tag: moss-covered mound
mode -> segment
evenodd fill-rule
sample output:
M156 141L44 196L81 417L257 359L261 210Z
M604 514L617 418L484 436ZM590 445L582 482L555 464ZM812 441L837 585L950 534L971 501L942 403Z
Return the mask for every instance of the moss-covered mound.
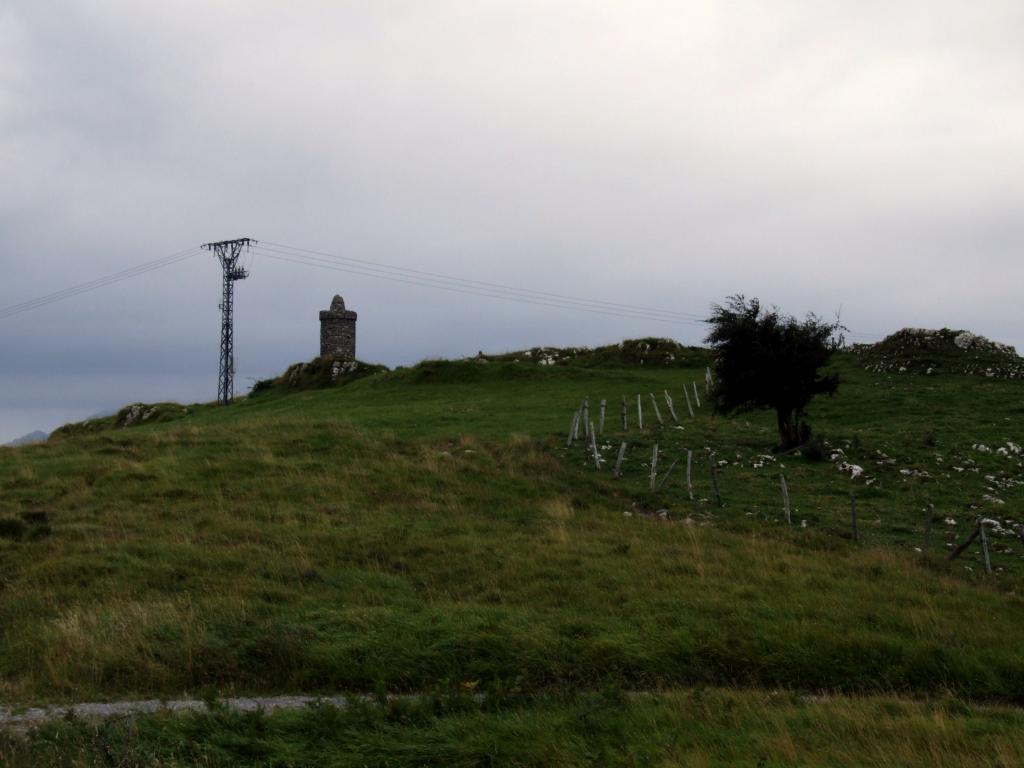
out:
M145 424L162 423L179 419L191 413L194 408L171 402L163 402L154 404L140 403L131 404L122 408L114 415L65 424L54 431L50 437L54 438L66 437L116 428L123 428Z
M860 358L865 369L874 373L910 373L930 375L940 373L984 376L990 378L1009 379L1024 378L1024 358L1019 357L1013 347L995 342L967 331L947 329L933 330L908 328L900 330L874 345L854 345L853 350Z
M477 355L479 360L533 362L544 367L553 365L601 368L630 367L690 367L710 364L711 352L704 348L685 346L671 339L648 337L649 338L626 340L617 344L592 348L588 347L536 347L526 350L499 355Z
M251 397L271 391L293 391L311 389L320 389L344 385L365 377L389 370L386 366L371 364L359 361L341 361L318 357L309 362L292 364L280 377L258 381L252 388Z

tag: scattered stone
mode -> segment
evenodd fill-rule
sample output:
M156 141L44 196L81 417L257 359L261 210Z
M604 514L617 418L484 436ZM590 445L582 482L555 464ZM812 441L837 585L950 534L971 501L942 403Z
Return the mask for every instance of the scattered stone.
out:
M860 344L852 346L852 351L861 357L865 369L872 373L920 374L929 375L937 373L973 375L980 375L990 378L1013 379L1024 378L1024 359L1020 358L1013 347L995 342L968 331L946 329L936 330L908 328L896 332L877 344L869 345Z

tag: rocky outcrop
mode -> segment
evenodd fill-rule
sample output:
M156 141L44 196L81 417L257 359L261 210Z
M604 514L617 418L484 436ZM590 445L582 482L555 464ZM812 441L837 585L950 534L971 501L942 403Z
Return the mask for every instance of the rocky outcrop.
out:
M598 347L539 347L498 355L485 355L481 352L476 357L476 361L528 362L543 366L570 365L582 367L686 367L710 365L711 353L705 349L685 346L671 339L650 337L641 339L626 340L617 344Z
M889 336L879 343L871 345L854 345L853 352L860 357L866 370L874 373L917 374L931 375L940 374L978 375L990 378L1009 379L1024 378L1024 361L1012 346L995 342L966 330L905 328Z
M335 386L340 386L370 375L389 370L384 366L371 364L355 360L344 360L329 358L316 358L310 362L292 364L282 375L275 378L258 381L253 387L251 395L256 395L273 390L281 390L290 391L306 389L320 389Z

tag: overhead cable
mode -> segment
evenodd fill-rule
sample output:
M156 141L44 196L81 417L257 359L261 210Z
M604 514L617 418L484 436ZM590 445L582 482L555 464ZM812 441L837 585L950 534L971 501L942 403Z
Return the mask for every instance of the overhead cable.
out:
M115 273L16 304L0 308L0 319L4 319L100 288L140 276L185 260L194 256L201 251L197 246L182 251L128 268Z

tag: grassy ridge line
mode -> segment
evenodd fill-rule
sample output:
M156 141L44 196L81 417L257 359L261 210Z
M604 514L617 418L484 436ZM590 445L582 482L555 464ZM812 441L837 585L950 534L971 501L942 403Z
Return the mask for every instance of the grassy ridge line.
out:
M885 697L812 700L791 694L707 689L636 697L612 693L505 702L501 707L482 705L466 697L433 697L340 709L328 706L264 714L220 710L211 714L153 715L94 724L74 720L50 724L26 737L0 733L0 761L12 768L76 765L337 766L635 766L657 764L705 766L814 766L899 768L1020 765L1024 760L1024 713L1008 708L971 706L953 698L917 703Z
M0 672L4 700L37 702L177 695L188 691L411 690L470 682L480 690L528 692L593 688L607 684L641 687L708 683L855 691L956 692L964 696L1018 701L1024 684L1020 602L1009 570L993 589L973 587L944 565L895 550L859 549L822 532L833 488L846 482L830 464L793 463L791 480L800 507L816 492L822 521L791 532L729 507L703 527L627 516L638 489L629 476L619 485L553 450L565 437L547 437L585 394L658 391L700 377L702 370L547 369L534 365L459 363L411 369L355 382L343 389L256 398L232 408L195 411L179 421L90 435L0 454L3 514L47 513L52 533L34 540L2 541ZM822 402L815 416L830 434L858 437L865 452L880 444L901 461L924 461L931 449L917 437L932 429L938 446L959 449L961 421L987 441L1002 434L1002 421L979 425L973 413L954 411L935 425L934 410L962 385L953 379L929 379L927 389L853 372L846 395ZM916 506L933 485L878 467L879 486L863 525L880 540L920 517ZM767 417L710 421L704 413L681 434L752 457L772 440ZM724 484L771 480L762 515L779 514L772 469L753 470L745 460L722 469ZM1009 383L984 382L971 395L989 400L994 421L1014 407ZM682 514L714 512L704 505L689 506L674 485L657 500ZM951 494L966 493L975 478L958 477Z

